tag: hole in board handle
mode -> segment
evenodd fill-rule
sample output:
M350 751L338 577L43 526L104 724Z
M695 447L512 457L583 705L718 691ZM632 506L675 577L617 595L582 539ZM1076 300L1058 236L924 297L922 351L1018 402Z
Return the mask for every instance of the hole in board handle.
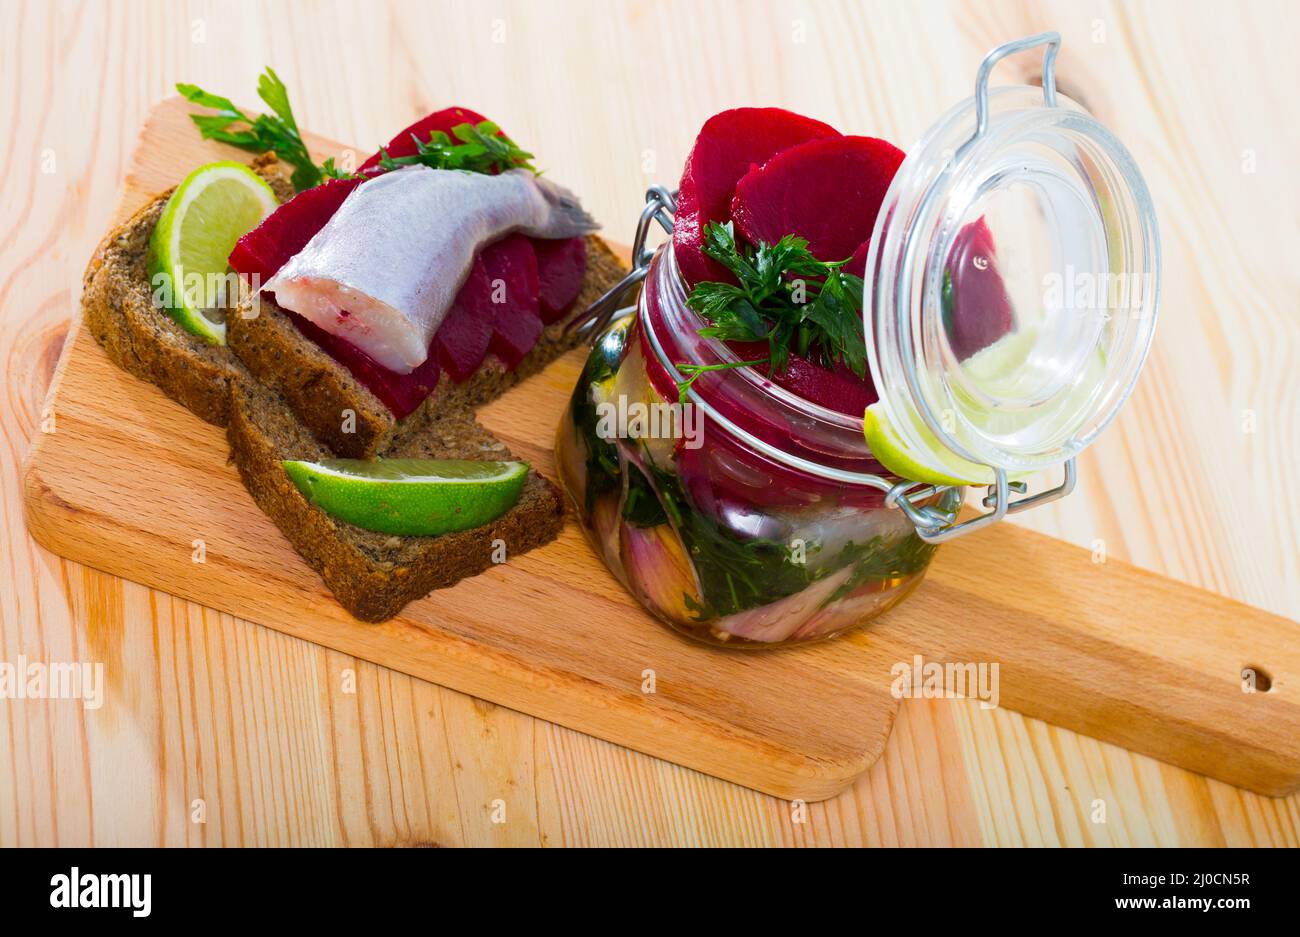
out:
M1254 692L1267 693L1272 689L1272 679L1270 674L1263 668L1256 665L1247 665L1241 669L1241 678L1244 692Z

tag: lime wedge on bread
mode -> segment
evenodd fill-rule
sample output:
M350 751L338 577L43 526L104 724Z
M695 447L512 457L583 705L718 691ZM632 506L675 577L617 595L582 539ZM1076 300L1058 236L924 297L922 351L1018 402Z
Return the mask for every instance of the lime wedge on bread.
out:
M331 516L364 529L399 536L433 536L480 527L507 513L519 499L528 474L528 463L513 461L402 459L372 460L350 459L328 459L317 462L283 461L285 472L305 497Z
M208 315L218 295L214 288L227 273L229 256L237 241L278 207L278 202L271 187L248 167L238 162L225 161L207 164L193 171L177 188L168 201L151 235L148 268L151 289L171 317L187 330L212 344L225 345L225 322L220 316Z

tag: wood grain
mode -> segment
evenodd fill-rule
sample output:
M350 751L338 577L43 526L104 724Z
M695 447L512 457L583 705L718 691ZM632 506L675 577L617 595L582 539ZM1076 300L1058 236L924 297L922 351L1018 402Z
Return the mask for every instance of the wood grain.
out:
M339 650L779 796L816 802L839 793L878 759L896 715L895 667L920 672L925 663L999 667L992 705L1004 705L1262 793L1282 795L1300 786L1300 625L1114 561L1099 563L1079 548L1009 524L943 549L920 594L861 636L813 649L747 656L706 650L668 634L623 593L570 522L557 542L407 607L399 617L378 627L351 620L239 487L223 434L166 400L158 390L115 369L84 326L75 323L45 408L54 421L37 436L23 472L28 527L41 545L62 556ZM482 422L514 451L553 478L552 437L584 359L579 350L483 410ZM195 165L239 154L195 139L186 101L174 96L152 110L142 130L116 219L124 219ZM1266 674L1268 693L1243 693L1240 674L1247 665ZM316 158L338 154L344 147L309 136ZM1019 582L1004 582L1006 569L1017 569Z
M0 110L16 130L4 143L10 179L0 211L0 348L8 378L0 412L7 576L0 584L0 657L106 655L134 706L92 717L63 703L0 702L0 843L848 843L1285 844L1300 838L1296 797L1272 802L1025 718L960 702L907 701L883 759L846 795L804 811L55 559L33 547L21 523L18 464L33 437L83 261L107 222L139 122L175 80L191 80L245 99L262 64L272 62L291 83L302 124L339 139L378 140L429 106L457 100L487 111L544 154L554 176L573 182L617 238L627 239L641 188L670 178L703 116L737 102L785 103L854 130L907 141L968 88L977 58L996 41L1054 25L1065 33L1061 79L1132 147L1158 200L1166 237L1166 296L1155 356L1128 412L1085 460L1081 492L1022 522L1293 618L1300 614L1296 553L1299 406L1293 361L1300 343L1294 310L1297 183L1287 170L1298 141L1295 123L1281 120L1298 66L1286 50L1295 15L1285 4L1253 4L1225 18L1217 7L1167 3L994 5L750 4L742 18L723 5L402 6L378 14L339 4L306 19L288 6L3 4ZM1004 80L1033 77L1033 62L1001 65ZM190 823L191 800L208 800L207 824ZM424 36L459 36L431 56ZM339 691L343 669L355 670L357 694ZM565 67L536 70L542 49ZM506 805L506 823L492 823L492 800ZM698 29L673 29L688 14Z

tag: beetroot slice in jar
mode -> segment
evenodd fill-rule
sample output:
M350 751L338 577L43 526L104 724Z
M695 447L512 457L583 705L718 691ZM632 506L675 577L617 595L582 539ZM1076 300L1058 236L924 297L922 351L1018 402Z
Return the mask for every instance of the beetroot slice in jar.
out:
M430 113L395 135L383 149L393 158L415 155L418 151L413 136L423 142L427 142L434 131L441 131L450 134L453 127L465 123L478 124L488 119L469 108L452 107ZM381 152L376 152L359 167L358 172L377 167L381 159Z
M860 377L842 363L827 367L791 352L785 371L768 377L772 382L806 400L837 412L860 417L879 397L870 379ZM764 342L729 342L728 347L743 360L757 360L768 355L768 345ZM757 366L759 371L766 374L766 366Z
M905 153L886 141L864 136L842 136L809 141L783 150L739 180L729 209L738 233L753 244L774 243L789 233L806 239L815 258L829 262L847 259L870 238L881 203Z
M861 417L867 407L878 400L878 395L869 378L861 378L842 365L829 369L791 352L784 373L768 377L765 364L754 368L768 380L813 403L844 414ZM730 406L728 402L709 392L716 383L743 379L727 370L701 374L691 386L706 395L722 414L750 433L777 446L789 437L786 428L738 406ZM646 363L647 375L651 385L662 399L675 402L679 395L677 385L660 362L638 324L635 328ZM691 360L684 349L678 346L657 308L657 287L652 278L647 283L648 318L670 360L685 361ZM729 342L728 347L742 360L758 360L768 357L769 347L766 342Z
M1010 332L1013 326L1013 313L1010 299L998 267L995 244L986 220L982 217L958 230L946 267L942 304L943 321L953 351L959 360L964 360Z
M539 286L538 263L532 242L525 236L513 234L484 248L480 256L486 273L489 292L488 303L492 333L488 350L499 358L508 370L513 370L535 345L543 330L539 309Z
M701 253L704 228L710 221L727 221L737 182L755 165L761 165L783 150L813 139L839 136L838 131L826 124L780 108L735 108L715 115L705 122L686 161L681 181L674 227L673 242L678 264L688 284L708 280L732 282L731 273Z
M585 275L587 259L587 246L584 237L557 240L535 239L532 244L536 255L539 280L540 313L543 322L548 325L561 319L580 293Z
M727 370L702 373L691 386L723 416L753 435L773 445L780 445L789 437L788 428L783 424L774 422L765 414L754 412L714 391L721 383L744 379L739 375ZM658 284L653 276L646 283L647 321L659 340L669 361L685 362L693 359L683 344L683 338L672 334L658 305ZM678 386L660 361L640 322L634 324L635 338L639 341L650 386L662 399L672 402L679 401ZM753 360L767 356L767 343L755 343L756 353Z
M868 255L870 245L870 241L864 241L855 251L848 261L844 265L843 270L847 273L860 277L865 277L865 271Z
M829 500L865 507L879 506L883 495L874 489L848 489L834 481L813 478L800 470L777 464L736 441L727 430L715 430L706 420L703 430L705 447L695 450L677 447L677 467L682 482L699 508L714 516L741 513L759 507L806 505L809 491ZM812 461L852 471L886 473L875 460L839 460L822 452L804 451L793 445L789 425L771 412L755 412L730 396L714 392L718 383L745 379L736 373L723 371L702 374L692 386L721 416L766 443ZM647 377L655 392L665 401L678 401L677 386L660 362L639 320L627 340L639 342ZM659 309L657 279L651 276L646 282L646 320L653 329L670 361L685 361L691 359L668 328ZM766 356L766 343L756 343L757 358ZM815 368L809 361L804 366Z
M763 511L776 508L801 509L813 503L831 504L860 508L874 508L883 505L884 493L868 486L848 486L832 480L813 476L799 469L777 463L745 445L723 429L714 430L706 420L703 430L705 445L697 449L678 446L675 455L678 477L695 507L710 516L736 527L752 526L751 534L764 536ZM811 461L820 460L837 468L868 473L887 474L875 460L860 460L852 463L842 460L827 461L824 454L808 451L794 453ZM747 515L753 519L749 524L744 519Z

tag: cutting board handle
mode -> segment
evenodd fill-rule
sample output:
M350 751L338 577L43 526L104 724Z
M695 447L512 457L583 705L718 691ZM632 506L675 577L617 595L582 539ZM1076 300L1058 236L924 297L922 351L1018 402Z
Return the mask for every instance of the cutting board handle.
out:
M904 661L908 641L927 662L998 664L997 704L1258 792L1280 797L1300 788L1300 624L1007 523L941 547L927 582L911 602L932 605L935 614L908 615L906 633L888 637ZM950 613L955 606L966 610L958 619Z

